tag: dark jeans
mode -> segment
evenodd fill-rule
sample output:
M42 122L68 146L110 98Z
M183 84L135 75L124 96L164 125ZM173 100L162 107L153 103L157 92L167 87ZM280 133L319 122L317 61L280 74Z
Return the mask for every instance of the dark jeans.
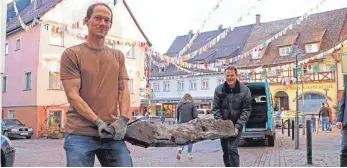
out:
M99 137L83 136L81 135L65 134L64 148L66 152L67 167L93 167L95 160L95 154L103 167L133 167L132 159L130 155L130 152L127 147L124 141L116 141L112 139L100 139Z
M343 126L343 129L341 131L342 137L341 146L340 161L340 166L343 167L347 167L347 126Z
M221 139L221 143L223 154L223 159L225 167L239 167L240 165L240 160L238 151L237 147L242 133L242 130L240 130L238 135L235 137L223 138Z

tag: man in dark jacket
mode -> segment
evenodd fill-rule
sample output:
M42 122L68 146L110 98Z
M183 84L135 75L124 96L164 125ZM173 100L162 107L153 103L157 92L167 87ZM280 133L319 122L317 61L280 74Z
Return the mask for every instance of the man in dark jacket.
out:
M223 160L226 167L240 167L239 154L237 149L238 143L240 138L243 125L247 122L251 112L251 104L252 100L251 93L248 87L240 83L237 79L237 69L234 67L228 67L225 71L226 82L220 85L215 89L213 106L212 110L215 119L232 120L235 126L235 135L228 138L221 139L221 144L223 152Z
M341 147L340 160L340 166L343 167L347 167L347 107L346 109L347 101L347 82L345 85L344 92L341 99L337 117L337 124L336 124L338 129L342 129L341 133L342 135Z
M328 107L325 106L325 103L322 103L322 106L319 112L319 120L322 116L322 131L328 131L329 125L329 115L330 115Z

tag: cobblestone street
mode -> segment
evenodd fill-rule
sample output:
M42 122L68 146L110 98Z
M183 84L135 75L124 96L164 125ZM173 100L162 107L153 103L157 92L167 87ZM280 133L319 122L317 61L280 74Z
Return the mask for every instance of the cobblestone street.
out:
M209 166L213 167L218 166L223 166L222 153L219 140L202 142L195 144L193 148L193 155L194 157L192 161L187 160L185 152L181 161L177 161L175 156L176 148L150 148L146 149L130 145L129 146L134 162L134 166L155 167L161 166L168 167L180 167ZM241 160L241 166L258 166L256 167L271 166L289 167L294 166L306 166L306 139L302 136L300 143L300 150L294 150L294 142L286 134L282 135L279 128L277 135L277 142L275 147L268 147L261 143L250 142L242 145L239 149ZM63 149L63 140L53 140L40 139L36 140L12 140L16 150L15 166L22 167L27 167L38 166L42 167L55 166L65 166L65 153ZM313 166L339 166L340 133L336 129L332 132L320 132L318 135L313 133ZM96 158L96 166L100 166Z

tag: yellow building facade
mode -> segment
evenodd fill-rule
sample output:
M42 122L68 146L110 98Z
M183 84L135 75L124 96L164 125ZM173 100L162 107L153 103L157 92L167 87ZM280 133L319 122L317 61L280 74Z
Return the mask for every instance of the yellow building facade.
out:
M300 106L304 105L306 109L311 109L310 113L311 112L318 113L319 111L320 104L326 101L334 112L334 106L336 106L337 100L337 89L336 82L321 82L312 82L303 84L299 83L298 91ZM296 84L283 85L281 84L270 84L270 89L274 103L278 103L278 105L286 110L296 110ZM316 95L311 100L307 99L312 95ZM316 103L311 103L313 99ZM306 98L302 101L303 96ZM307 101L306 106L305 105L305 100Z

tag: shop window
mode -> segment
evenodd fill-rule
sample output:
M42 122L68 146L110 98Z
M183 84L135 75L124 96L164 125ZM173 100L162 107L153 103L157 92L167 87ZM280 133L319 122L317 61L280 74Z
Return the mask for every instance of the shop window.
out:
M62 112L61 110L51 110L50 112L49 110L47 124L49 127L56 126L62 127L61 126L61 122L62 116L61 118Z

